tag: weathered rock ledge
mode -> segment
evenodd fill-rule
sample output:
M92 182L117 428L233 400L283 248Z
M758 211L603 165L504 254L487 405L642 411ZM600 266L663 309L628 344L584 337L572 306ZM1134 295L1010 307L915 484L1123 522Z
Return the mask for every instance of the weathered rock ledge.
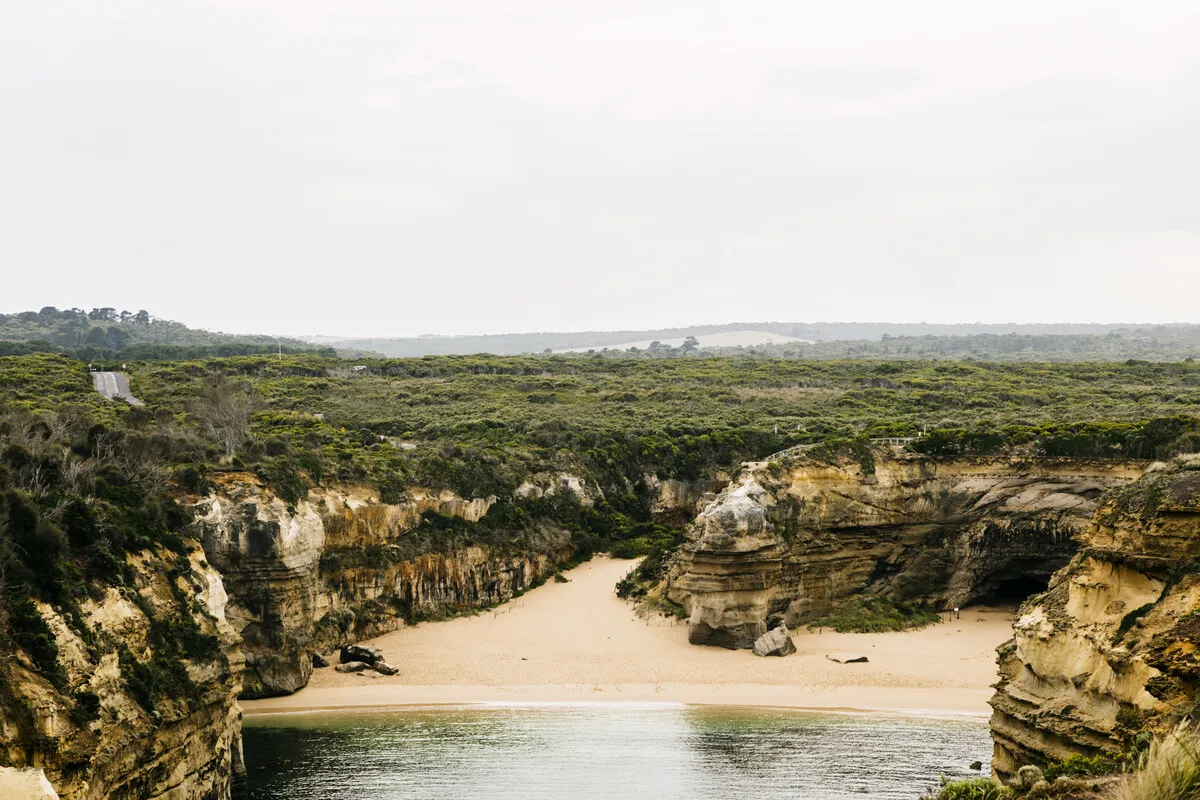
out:
M567 533L547 528L533 541L498 552L484 545L446 547L415 539L413 533L426 513L478 523L497 498L462 498L452 493L410 488L404 503L382 504L376 491L358 486L315 489L292 507L250 475L226 475L214 493L194 500L195 526L208 557L224 577L230 598L227 617L242 639L246 662L243 697L259 697L291 693L306 685L312 672L312 652L385 633L404 624L405 619L433 618L498 604L548 577L573 554ZM531 484L525 491L557 491L557 483L548 489Z
M419 532L424 515L477 523L496 505L497 497L463 498L451 492L408 487L403 502L383 503L374 489L355 486L319 487L291 507L249 473L226 473L210 495L190 499L195 512L195 528L208 557L224 577L230 598L226 617L243 639L246 666L243 697L259 697L291 693L306 685L312 672L312 652L379 635L413 620L434 618L498 605L546 579L575 554L569 532L548 523L500 537L496 546L431 539ZM657 519L691 519L699 503L712 498L725 476L693 481L660 480L650 475L644 477ZM568 473L533 474L515 491L515 499L564 495L582 506L593 504L601 490Z
M1016 458L934 459L879 451L871 465L845 459L832 464L801 458L782 463L751 465L698 515L664 587L668 597L688 611L691 642L747 649L768 629L782 623L792 629L820 615L852 595L884 593L900 599L951 607L978 601L1020 599L1041 588L1076 553L1074 535L1087 525L1102 493L1139 477L1145 463Z
M992 701L993 769L1000 778L1010 779L1023 764L1044 765L1074 755L1121 751L1135 734L1147 728L1163 733L1185 717L1196 717L1200 690L1200 472L1194 462L1153 469L1138 482L1111 495L1079 538L1080 552L1054 577L1047 591L1028 600L1014 626L1014 638L999 650L1001 678Z
M63 800L228 800L234 780L244 775L241 751L241 710L237 703L243 665L238 636L223 620L226 597L221 578L195 546L185 558L160 549L128 557L133 583L126 589L109 588L101 598L81 604L82 620L70 622L47 604L37 608L53 630L67 682L61 691L19 655L0 661L0 763L40 768ZM218 647L212 653L176 662L186 670L187 696L168 696L131 670L135 662L150 670L162 670L161 658L178 659L157 651L149 634L152 624L179 618L180 613L189 615L198 636L215 637ZM151 699L138 698L130 676L151 691Z

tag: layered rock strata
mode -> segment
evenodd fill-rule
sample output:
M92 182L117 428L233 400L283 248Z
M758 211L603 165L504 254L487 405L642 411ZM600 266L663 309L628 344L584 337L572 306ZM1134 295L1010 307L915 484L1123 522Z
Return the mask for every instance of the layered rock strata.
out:
M208 498L195 507L195 523L209 561L220 571L231 599L226 611L227 620L242 638L246 669L243 681L245 696L253 697L292 692L306 684L311 673L312 625L316 601L316 577L324 543L324 529L319 511L307 501L290 510L281 499L254 483L228 484L223 494Z
M304 686L311 676L313 652L385 633L412 620L429 619L498 605L545 580L574 555L570 532L549 522L495 533L495 544L457 539L454 522L479 523L497 503L497 497L463 498L451 492L409 487L402 502L383 503L374 489L342 486L316 489L291 506L250 474L225 474L209 496L192 498L196 531L210 560L223 574L231 598L226 616L242 638L246 664L244 697L259 697L290 693ZM664 480L643 475L656 519L669 524L690 519L728 480L721 474L695 481ZM599 488L569 473L537 473L515 491L515 499L558 498L587 507L603 496ZM441 521L442 529L421 525L428 516Z
M109 588L101 597L80 603L81 619L68 619L44 603L37 608L54 634L65 679L58 687L35 669L20 651L0 662L0 763L39 768L64 800L226 800L244 768L241 755L241 710L236 701L241 687L242 659L236 634L224 620L226 597L220 575L207 563L198 547L183 557L161 550L130 556L126 588ZM155 639L150 631L165 624L217 643L215 649L190 658L163 651L162 639ZM186 684L173 693L160 690L157 675L182 668L187 678L173 677Z
M1186 717L1196 718L1200 691L1200 461L1154 469L1136 483L1111 495L1079 537L1080 551L1052 581L1047 591L1028 600L1014 625L1014 639L999 649L1001 680L992 699L993 770L1007 781L1024 765L1045 765L1077 753L1088 756L1123 750L1135 734L1147 727L1163 733Z
M405 619L433 618L498 604L548 578L572 553L569 533L548 526L501 550L483 545L452 546L414 538L424 514L477 523L496 502L496 497L465 499L451 493L411 489L404 503L382 504L374 490L344 487L315 490L292 507L248 475L228 476L215 493L195 501L195 525L210 561L222 572L231 598L226 617L242 637L246 663L244 697L258 697L290 693L304 686L311 675L313 651L375 636L404 624Z
M991 458L938 460L880 450L867 462L844 460L828 463L803 458L748 467L696 519L666 583L665 593L689 613L689 639L694 643L747 649L769 628L781 623L793 628L824 613L852 595L874 592L948 608L979 601L1020 599L1045 585L1051 575L1069 561L1077 548L1072 537L1086 526L1102 493L1137 478L1144 464L1050 459Z

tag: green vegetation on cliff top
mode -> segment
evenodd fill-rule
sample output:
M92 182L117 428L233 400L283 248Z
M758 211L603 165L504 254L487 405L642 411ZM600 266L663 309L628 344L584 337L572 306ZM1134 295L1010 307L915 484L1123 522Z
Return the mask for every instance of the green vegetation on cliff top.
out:
M692 479L796 444L930 433L918 447L932 455L973 455L1015 450L1041 455L1153 458L1194 446L1200 400L1200 363L997 364L960 362L788 361L713 358L651 361L592 358L471 356L352 362L308 355L130 363L132 388L148 407L135 413L97 398L82 365L63 356L0 357L0 402L34 410L81 402L104 420L117 417L159 432L189 429L196 417L193 403L219 378L256 396L251 438L239 452L237 462L296 492L306 479L371 482L388 495L410 485L452 489L466 496L509 495L534 472L573 471L604 487L634 487L644 472L668 478ZM197 456L192 466L202 475L220 460L220 452Z
M45 677L62 695L74 697L70 718L83 726L99 712L98 700L88 687L89 671L78 666L80 656L94 669L105 654L115 653L128 690L149 713L161 703L190 703L199 699L198 689L188 676L187 663L218 661L227 675L228 667L217 643L215 622L195 599L190 583L192 570L185 539L191 514L173 498L171 489L176 463L190 452L203 457L205 450L196 440L154 425L146 411L104 404L77 388L89 381L87 372L59 356L19 360L23 368L46 367L17 392L10 384L0 408L0 707L25 741L37 741L13 676L23 668ZM91 627L82 608L89 600L98 601L114 588L145 614L145 644L136 653L112 636ZM83 644L84 653L76 653L74 674L67 674L58 658L61 636L53 634L37 603L50 604ZM147 571L166 577L172 600L150 599L137 563L148 564ZM54 410L29 411L28 386L56 386L41 398L64 398ZM12 378L12 361L4 361L5 377Z
M652 478L700 479L798 443L828 443L827 451L861 453L868 437L927 435L916 447L932 455L982 455L1006 451L1033 455L1151 458L1194 446L1200 397L1200 365L1190 363L993 364L962 362L788 361L718 358L649 360L563 357L452 356L354 362L312 355L130 362L132 391L148 403L142 410L103 401L93 392L85 366L60 354L0 358L0 404L34 413L73 404L86 408L96 421L159 441L174 485L198 493L219 470L251 470L293 504L313 485L340 482L374 484L385 501L399 501L410 486L452 490L465 497L499 497L484 525L460 525L427 518L413 538L434 551L469 543L538 540L537 519L550 519L574 532L578 548L611 547L651 554L670 536L644 534L654 493ZM605 497L585 514L570 504L516 498L516 490L533 475L576 474ZM218 433L226 399L251 422L230 439Z

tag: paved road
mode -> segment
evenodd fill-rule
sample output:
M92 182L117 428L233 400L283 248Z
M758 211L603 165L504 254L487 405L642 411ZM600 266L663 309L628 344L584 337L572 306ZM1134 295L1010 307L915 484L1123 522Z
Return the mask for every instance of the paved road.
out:
M95 389L104 397L110 400L121 399L135 406L143 406L143 402L132 395L130 391L127 378L124 374L115 372L92 372Z

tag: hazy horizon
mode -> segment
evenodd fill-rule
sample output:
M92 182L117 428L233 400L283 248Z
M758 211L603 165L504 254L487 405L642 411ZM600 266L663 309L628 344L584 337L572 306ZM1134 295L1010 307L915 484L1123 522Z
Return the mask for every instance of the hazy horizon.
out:
M289 334L275 331L276 335L287 336L317 337L334 340L366 339L441 338L577 333L637 333L649 331L728 326L739 326L738 330L754 330L759 326L775 325L846 326L860 325L881 326L911 326L924 325L949 327L954 326L1033 327L1049 326L1144 327L1196 325L1200 323L1180 321L1146 322L1132 321L1091 321L1069 322L1038 320L1027 322L1000 321L996 322L963 321L933 322L922 320L913 321L881 320L763 320L746 322L734 320L727 322L698 322L681 325L651 325L635 328L580 328L556 330L500 330L475 333L446 333L426 332L402 335L376 334L346 336L333 333L293 331ZM240 333L243 331L222 331L228 333Z
M1137 7L1113 0L983 6L938 0L899 4L876 0L817 6L770 0L736 6L716 0L585 3L380 0L151 3L147 0L65 1L0 8L0 117L7 146L0 150L4 305L19 311L54 304L140 308L197 327L241 333L383 337L683 327L700 320L893 319L903 322L1200 321L1200 204L1193 198L1200 181L1200 8L1182 0Z
M730 327L734 330L753 331L760 327L780 325L813 326L898 326L1033 328L1054 327L1097 328L1179 326L1200 325L1189 321L1088 320L1069 322L1049 320L984 322L976 320L957 320L942 322L923 320L908 321L883 319L835 320L735 320L720 322L706 321L677 325L652 324L635 328L509 329L474 332L424 332L408 334L377 333L343 334L333 331L273 330L253 330L245 326L220 329L202 326L187 319L175 319L156 314L153 309L145 309L155 318L182 324L191 329L203 329L215 333L275 336L283 338L304 338L335 341L347 340L490 337L548 334L614 333L639 333L674 330ZM51 305L60 310L80 308L86 311L108 305L69 306L43 303L24 308L1 308L0 316L38 310ZM135 312L144 309L110 306L119 311Z

